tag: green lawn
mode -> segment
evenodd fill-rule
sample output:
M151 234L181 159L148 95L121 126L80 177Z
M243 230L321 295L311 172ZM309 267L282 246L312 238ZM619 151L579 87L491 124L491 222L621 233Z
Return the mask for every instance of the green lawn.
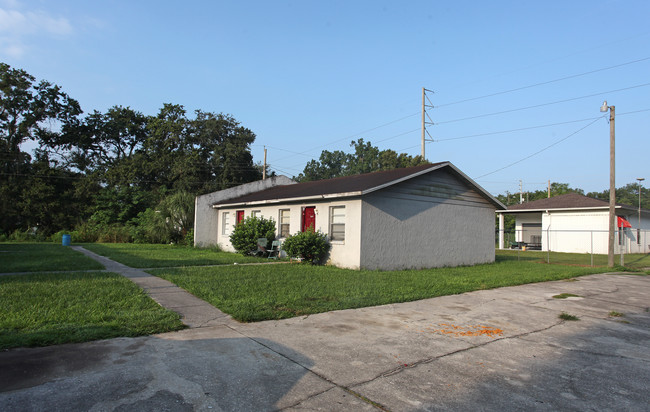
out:
M94 260L70 248L65 246L47 243L0 243L0 273L23 272L54 271L85 270L101 270L105 268L102 265Z
M142 290L129 280L117 274L92 272L71 272L62 274L37 274L6 276L0 276L0 349L29 346L41 346L126 336L138 336L177 330L184 328L177 314L161 307L146 295Z
M410 301L483 289L571 278L588 274L607 272L607 268L594 268L545 264L499 256L496 263L468 267L397 271L356 271L330 267L289 264L266 266L235 266L206 268L194 267L171 269L154 269L151 273L170 281L212 304L240 321L257 321L269 319L278 319L342 309L355 308Z
M193 248L171 245L149 244L110 244L83 244L82 247L131 267L142 268L176 267L181 266L196 266L217 265L239 263L267 262L267 259L219 251L217 249Z
M164 245L113 244L88 244L84 247L133 267L152 268L150 272L175 283L242 321L277 319L341 309L355 308L408 301L512 285L571 278L587 274L610 271L604 266L592 268L584 261L589 255L551 253L551 265L543 263L548 255L544 252L497 251L497 263L468 267L384 272L380 271L355 271L330 267L295 264L236 266L231 263L264 262L268 260L207 249L198 249ZM110 273L80 273L73 270L98 269L100 265L67 247L50 244L0 243L0 272L64 270L68 273L0 276L0 349L22 346L37 346L124 336L136 336L182 329L178 315L159 306L126 278ZM648 255L627 255L625 263L634 267L649 267ZM603 256L596 256L595 264L604 264Z
M586 266L590 266L592 257L590 254L569 253L532 251L508 250L496 250L497 257L508 258L523 261L546 262L548 258L551 264L556 264ZM635 269L650 268L650 254L624 254L624 267L631 269ZM593 255L593 266L607 266L608 255L597 254ZM615 265L620 265L620 255L615 255L614 261Z

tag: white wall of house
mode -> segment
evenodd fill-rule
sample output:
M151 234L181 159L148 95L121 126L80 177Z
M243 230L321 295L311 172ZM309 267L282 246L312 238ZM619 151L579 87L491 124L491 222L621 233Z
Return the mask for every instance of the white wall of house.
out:
M450 172L442 172L424 175L394 186L364 196L362 212L361 269L396 270L465 265L493 262L495 258L494 214L496 207Z
M586 253L607 254L608 242L608 211L597 210L599 211L549 211L549 213L542 213L542 250L547 250L570 253Z
M204 247L217 244L218 240L219 215L216 210L212 208L212 204L262 190L279 185L295 184L294 181L285 176L276 176L263 180L257 181L227 189L195 197L194 241L195 246Z
M585 253L608 254L608 236L609 214L608 210L572 210L566 211L552 210L547 212L540 212L520 213L516 214L516 221L517 241L522 241L522 234L523 224L542 222L542 250L570 253ZM650 253L650 216L642 216L640 242L637 241L638 216L626 210L618 209L617 215L624 217L633 225L632 229L625 229L622 233L617 230L615 244L615 253ZM618 240L622 234L622 243Z
M360 243L361 200L357 199L343 199L341 200L277 204L269 205L233 207L215 209L221 222L217 232L217 243L223 250L234 251L229 237L234 228L237 211L244 210L244 218L250 217L255 212L257 216L261 216L267 219L273 219L276 223L276 234L281 242L285 239L279 236L281 232L280 223L280 210L289 210L290 228L290 235L300 232L302 225L302 212L305 207L315 207L315 230L319 231L330 236L330 207L344 207L345 220L345 240L332 240L329 262L340 267L355 269L359 269ZM228 216L224 221L224 214Z

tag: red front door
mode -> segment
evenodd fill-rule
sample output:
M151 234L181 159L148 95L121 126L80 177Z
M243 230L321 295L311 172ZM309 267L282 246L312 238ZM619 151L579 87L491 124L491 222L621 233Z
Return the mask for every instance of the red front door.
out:
M236 224L238 224L242 221L244 220L244 211L242 210L238 210L240 211L236 211Z
M303 210L302 222L302 226L301 231L304 232L311 227L313 231L314 229L315 231L315 207L305 207Z

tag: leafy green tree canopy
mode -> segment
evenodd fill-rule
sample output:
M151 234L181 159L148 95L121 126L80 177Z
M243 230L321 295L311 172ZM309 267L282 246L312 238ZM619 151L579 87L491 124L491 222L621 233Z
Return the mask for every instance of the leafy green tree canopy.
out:
M411 156L403 153L399 154L390 149L380 151L378 147L372 146L371 142L365 142L363 138L359 138L356 142L352 141L350 146L354 148L354 152L350 154L340 151L322 151L318 161L314 160L309 161L303 171L296 179L301 182L319 180L366 173L377 171L417 166L428 162L420 156Z
M0 150L3 154L3 173L15 171L15 161L26 159L20 149L20 145L30 139L48 140L54 133L49 126L51 121L65 122L82 112L78 102L62 92L60 87L43 80L36 84L35 78L21 69L15 69L4 63L0 63Z

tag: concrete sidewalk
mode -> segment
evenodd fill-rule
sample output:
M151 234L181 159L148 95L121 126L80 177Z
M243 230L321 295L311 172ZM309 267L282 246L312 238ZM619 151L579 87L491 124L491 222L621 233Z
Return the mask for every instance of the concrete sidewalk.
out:
M648 411L650 403L650 276L602 275L585 276L573 281L557 281L468 293L407 303L326 313L285 320L243 324L222 317L222 324L141 338L125 338L43 348L8 350L0 354L0 411L59 411L80 410L103 411L170 411L371 410L415 411L424 410L612 410ZM562 321L557 317L562 311L580 317L579 321ZM569 299L553 299L560 292L580 295ZM621 317L609 316L614 311L625 315Z
M72 246L72 248L94 259L104 265L107 271L123 275L131 280L139 286L153 299L162 306L180 314L182 322L191 328L228 324L235 322L231 317L208 303L198 298L168 281L151 275L140 269L130 267L90 251L80 246Z

